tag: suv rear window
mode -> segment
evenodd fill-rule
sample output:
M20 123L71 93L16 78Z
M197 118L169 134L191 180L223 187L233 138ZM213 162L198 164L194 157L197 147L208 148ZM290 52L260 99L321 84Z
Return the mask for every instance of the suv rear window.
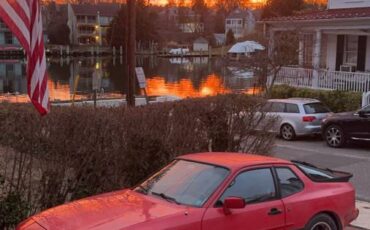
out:
M307 115L308 114L313 114L326 113L330 112L330 109L323 104L321 103L309 103L304 105L304 109Z

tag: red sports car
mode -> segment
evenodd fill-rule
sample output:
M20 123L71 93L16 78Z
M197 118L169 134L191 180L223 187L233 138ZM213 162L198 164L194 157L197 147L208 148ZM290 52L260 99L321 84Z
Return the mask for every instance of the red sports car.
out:
M235 230L285 229L330 230L341 230L359 216L355 204L355 191L352 185L348 182L352 175L347 173L321 169L304 162L291 162L269 157L232 153L203 153L182 156L135 188L101 195L81 200L67 204L45 211L26 220L16 228L20 230L63 229L77 230L82 229L131 229L218 230L230 229Z

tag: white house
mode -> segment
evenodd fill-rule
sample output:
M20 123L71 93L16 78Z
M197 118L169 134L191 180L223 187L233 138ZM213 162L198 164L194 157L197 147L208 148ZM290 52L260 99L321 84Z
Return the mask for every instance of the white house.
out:
M293 67L284 67L280 73L280 77L291 78L287 83L301 84L317 88L322 88L359 91L370 91L370 1L346 0L329 0L327 9L322 11L308 12L302 13L287 17L270 18L263 21L265 31L266 35L270 37L270 51L273 50L275 33L290 31L299 33L299 54L297 66ZM298 82L297 77L303 78Z
M202 37L200 37L194 41L193 44L193 51L208 52L209 48L209 44L208 40Z
M254 15L252 11L248 9L244 10L240 9L236 9L230 13L226 18L225 23L225 34L227 34L230 29L233 33L235 38L238 39L243 37L253 32L255 28L256 22L255 16Z

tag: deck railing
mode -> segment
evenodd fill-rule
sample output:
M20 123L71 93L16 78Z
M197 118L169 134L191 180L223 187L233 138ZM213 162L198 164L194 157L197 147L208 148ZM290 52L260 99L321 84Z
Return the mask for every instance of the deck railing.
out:
M370 73L350 72L345 72L322 70L318 71L318 75L317 79L314 79L313 69L300 68L298 67L283 67L278 74L275 83L278 84L285 84L297 87L313 88L318 89L341 90L346 91L365 92L370 91Z
M277 76L275 83L280 84L285 84L293 86L302 87L311 87L312 85L312 81L313 71L314 70L310 69L295 67L284 67L282 68L281 68Z

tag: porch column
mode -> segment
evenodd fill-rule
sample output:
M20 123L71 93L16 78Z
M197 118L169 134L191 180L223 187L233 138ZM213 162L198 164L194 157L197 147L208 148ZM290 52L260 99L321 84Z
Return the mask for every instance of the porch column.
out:
M299 66L302 67L303 67L304 63L304 37L301 33L299 36L299 60L298 58L299 62Z
M321 48L322 32L319 30L318 29L315 33L314 45L313 52L313 73L312 86L313 88L317 88L319 84L319 76L321 53Z
M272 29L270 29L269 34L269 40L268 55L271 60L273 57L274 48L275 44L275 35L274 37L275 31Z

